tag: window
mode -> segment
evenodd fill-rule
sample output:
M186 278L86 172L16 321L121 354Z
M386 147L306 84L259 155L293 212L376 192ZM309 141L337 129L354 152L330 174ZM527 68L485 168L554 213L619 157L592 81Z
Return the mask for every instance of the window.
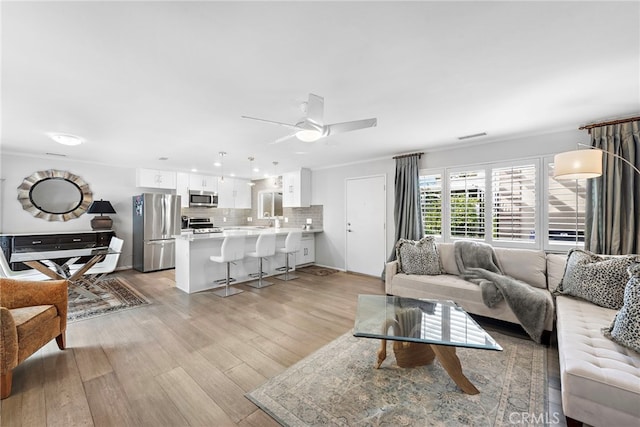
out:
M492 236L494 240L513 241L529 241L535 239L536 216L536 164L529 165L494 168L492 170Z
M575 246L577 233L577 242L584 243L584 227L586 208L586 180L556 180L553 176L553 164L549 162L548 170L547 213L548 220L547 237L549 245L556 244L562 244Z
M420 201L424 231L426 235L442 236L442 174L438 174L420 176Z
M438 236L441 240L447 242L457 239L478 239L496 246L535 248L554 251L564 251L583 244L586 203L586 180L557 180L553 178L553 157L539 157L535 158L452 169L421 171L420 182L422 215L425 234ZM577 234L579 244L575 243Z
M452 238L470 238L483 239L485 235L485 172L482 168L478 170L449 173L449 204L450 234Z

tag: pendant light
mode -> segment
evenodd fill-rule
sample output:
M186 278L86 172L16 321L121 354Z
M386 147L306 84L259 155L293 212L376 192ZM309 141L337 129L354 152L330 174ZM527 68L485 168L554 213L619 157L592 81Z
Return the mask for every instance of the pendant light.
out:
M248 159L250 163L250 167L249 180L248 185L250 186L254 186L255 184L252 180L253 169L253 165L254 157L250 156Z
M222 151L220 152L219 153L220 159L221 175L220 182L224 182L224 157L227 153Z

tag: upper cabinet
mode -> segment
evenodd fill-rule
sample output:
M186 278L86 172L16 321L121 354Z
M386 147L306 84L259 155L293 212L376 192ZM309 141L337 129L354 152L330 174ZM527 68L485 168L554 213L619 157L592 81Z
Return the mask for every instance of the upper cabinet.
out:
M215 176L204 175L198 174L189 174L189 184L188 186L189 190L201 191L218 192L218 181L219 177Z
M223 181L221 179L218 183L218 208L226 208L251 209L251 187L249 184L249 180L237 178L225 177Z
M283 195L283 207L309 207L311 200L311 170L303 168L293 172L286 173L282 175Z
M176 189L177 176L176 172L151 169L146 169L138 168L136 171L136 186L139 187L151 188L168 189Z

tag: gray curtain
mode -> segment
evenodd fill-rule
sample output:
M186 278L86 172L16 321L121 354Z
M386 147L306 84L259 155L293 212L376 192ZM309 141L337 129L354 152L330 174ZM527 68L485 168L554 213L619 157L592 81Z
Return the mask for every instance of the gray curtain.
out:
M395 228L395 242L402 238L413 240L420 240L424 235L420 202L419 165L420 154L411 155L396 158L395 184L394 188L395 192L394 214ZM388 263L396 259L395 246L388 259Z
M638 167L640 166L640 121L598 127L591 130L591 142L592 146L603 150L603 176L587 181L587 190L585 232L585 248L595 253L615 255L640 253L640 175L620 159L608 154L610 152L622 157Z

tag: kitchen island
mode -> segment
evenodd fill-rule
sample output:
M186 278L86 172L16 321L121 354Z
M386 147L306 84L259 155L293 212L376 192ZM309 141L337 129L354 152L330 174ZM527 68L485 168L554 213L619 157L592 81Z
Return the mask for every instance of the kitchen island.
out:
M224 238L229 235L245 234L245 253L255 251L255 247L258 236L263 233L276 234L276 248L283 247L287 234L291 231L300 229L284 228L232 227L217 233L204 233L200 234L186 233L176 237L176 248L175 279L177 288L187 293L192 293L211 289L222 286L213 282L226 278L226 265L213 262L208 258L214 255L219 255ZM236 284L256 280L251 274L258 273L258 259L246 257L231 265L231 277L237 280L231 284ZM309 262L313 262L313 257L309 258L309 253L313 254L314 234L323 231L320 229L302 230L303 245L298 253L290 255L290 268ZM264 277L280 274L284 273L275 269L285 266L285 255L277 253L273 256L263 259Z

